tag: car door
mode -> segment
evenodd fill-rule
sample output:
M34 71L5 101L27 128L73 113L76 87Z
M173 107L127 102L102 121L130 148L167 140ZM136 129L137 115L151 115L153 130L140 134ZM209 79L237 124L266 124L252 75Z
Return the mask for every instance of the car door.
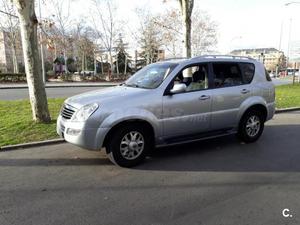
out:
M186 92L175 94L165 94L163 97L163 132L165 137L172 137L191 134L204 132L210 130L212 92L209 88L208 75L208 64L198 64L186 68L177 75L179 76L186 71L192 73L194 68L203 68L205 74L204 83L199 82L198 87L196 82L188 84ZM188 79L182 79L185 80L190 80Z
M213 85L214 87L212 95L212 107L211 120L212 118L211 127L214 131L215 130L231 128L236 127L239 109L241 105L251 94L252 90L250 84L250 82L253 80L248 77L248 81L245 81L242 75L243 68L241 67L240 63L230 62L216 62L211 64L211 70L213 74ZM254 73L254 68L253 73L252 78Z

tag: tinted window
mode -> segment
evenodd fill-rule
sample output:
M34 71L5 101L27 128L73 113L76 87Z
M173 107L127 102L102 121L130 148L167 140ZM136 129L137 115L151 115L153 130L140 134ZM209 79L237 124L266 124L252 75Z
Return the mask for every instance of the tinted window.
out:
M265 73L267 81L272 81L272 80L267 70L265 68Z
M227 87L233 86L242 85L243 83L241 72L238 64L236 63L213 63L214 79L214 85L216 88Z
M250 63L240 63L240 67L243 75L243 80L245 84L248 84L252 82L255 72L255 68L254 64Z

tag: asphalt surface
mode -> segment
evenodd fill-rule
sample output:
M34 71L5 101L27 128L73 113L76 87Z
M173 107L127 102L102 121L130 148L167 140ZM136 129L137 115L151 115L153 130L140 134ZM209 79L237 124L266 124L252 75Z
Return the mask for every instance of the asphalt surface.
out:
M65 98L79 94L89 91L102 89L104 87L59 87L57 88L46 88L47 97L50 98ZM0 89L0 100L14 100L27 99L29 98L28 89L23 89Z
M300 111L276 115L274 120L267 122L263 136L258 142L251 144L242 144L233 136L173 147L158 149L142 165L132 169L125 169L112 165L103 152L93 152L80 149L69 144L64 144L4 152L0 152L0 225L62 224L141 225L171 225L175 224L221 225L239 225L248 224L263 225L300 224L300 143L299 139L300 129ZM287 208L291 217L283 218L282 211Z
M74 86L72 87L66 87L46 88L47 97L50 98L65 98L73 96L77 94L80 94L88 91L97 90L106 87L79 87ZM28 99L29 97L27 88L6 89L0 89L0 100L13 100ZM289 80L277 79L273 79L274 84L277 86L291 83L293 81ZM51 84L52 87L56 84ZM92 83L91 85L96 85ZM113 85L113 84L108 83L108 84ZM69 84L67 85L71 85L73 84ZM77 84L75 85L79 85L81 84ZM18 87L18 85L15 86Z

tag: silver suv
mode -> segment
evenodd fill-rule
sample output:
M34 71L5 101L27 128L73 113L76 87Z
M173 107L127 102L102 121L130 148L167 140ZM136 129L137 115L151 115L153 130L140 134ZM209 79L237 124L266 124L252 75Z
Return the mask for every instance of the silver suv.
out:
M235 133L243 141L247 143L256 141L262 134L265 122L273 117L275 109L275 93L273 84L262 63L250 58L230 56L203 56L190 59L164 61L146 66L131 77L124 83L119 86L86 93L69 98L65 101L57 121L57 133L68 142L92 150L99 150L104 146L111 161L121 166L132 167L142 162L150 151L155 147L171 145L227 135Z

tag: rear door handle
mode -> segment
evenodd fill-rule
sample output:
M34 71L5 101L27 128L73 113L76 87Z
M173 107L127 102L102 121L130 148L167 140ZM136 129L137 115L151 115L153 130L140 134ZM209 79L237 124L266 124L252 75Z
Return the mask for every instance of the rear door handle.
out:
M206 95L203 95L199 97L199 100L205 100L210 99L210 96Z
M246 89L242 89L241 92L242 94L246 94L250 92L250 90Z

